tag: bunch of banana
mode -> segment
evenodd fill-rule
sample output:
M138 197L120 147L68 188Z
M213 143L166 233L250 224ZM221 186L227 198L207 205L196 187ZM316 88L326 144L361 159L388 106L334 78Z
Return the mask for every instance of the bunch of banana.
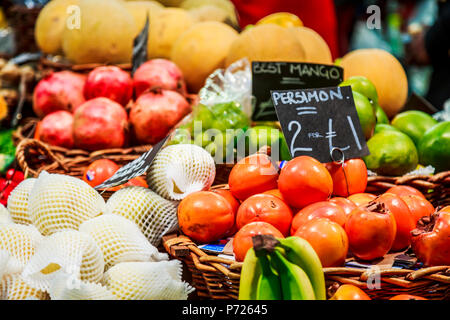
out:
M242 267L239 291L239 300L326 300L325 279L320 260L315 251L307 241L299 237L294 236L283 239L275 239L271 236L262 235L253 237L254 245L247 253Z

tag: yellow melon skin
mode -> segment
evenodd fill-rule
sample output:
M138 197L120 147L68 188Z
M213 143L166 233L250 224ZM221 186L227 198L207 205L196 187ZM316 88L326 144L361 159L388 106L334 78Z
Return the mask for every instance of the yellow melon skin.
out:
M406 73L398 60L388 52L380 49L358 49L347 54L341 59L340 66L344 68L344 80L354 76L364 76L370 80L375 86L378 94L380 105L390 119L397 114L403 106L406 101L408 92L408 85Z
M244 30L232 44L226 59L226 67L236 61L246 57L251 61L274 61L301 62L305 60L305 52L301 44L289 29L273 24L263 24Z
M174 45L171 55L171 60L181 68L188 86L191 92L198 92L204 84L206 78L215 70L219 68L223 68L226 56L234 40L238 38L238 33L231 27L223 23L215 21L199 22L182 34Z
M184 9L176 8L166 8L155 13L153 20L150 24L150 28L148 46L148 54L149 58L164 58L169 59L173 45L181 34L192 26L195 22L194 18Z
M55 54L62 52L61 42L66 20L69 15L71 7L69 6L77 5L80 0L52 0L41 10L36 21L35 28L35 38L38 46L44 53Z
M74 27L74 24L66 24L63 34L62 46L64 53L68 59L77 64L90 63L117 63L130 62L132 54L133 40L137 28L132 15L128 12L124 6L124 2L116 0L80 0L79 6L80 10L80 23L78 27Z
M228 23L232 26L237 26L239 25L235 7L231 0L184 0L180 5L181 8L188 10L199 21L216 21Z
M133 16L137 29L136 35L141 31L144 26L146 21L147 13L149 14L149 22L153 22L152 18L156 12L160 11L165 7L158 2L154 1L129 1L124 3L124 5L131 15Z
M290 29L301 43L303 48L305 52L305 62L313 63L326 64L333 64L331 52L325 40L315 31L311 29L306 27L301 26L299 27L294 27Z

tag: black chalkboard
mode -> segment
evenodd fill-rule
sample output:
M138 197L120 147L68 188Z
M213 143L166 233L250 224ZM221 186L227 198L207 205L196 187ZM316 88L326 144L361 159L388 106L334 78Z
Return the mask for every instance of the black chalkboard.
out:
M270 90L280 90L301 89L330 87L339 85L343 80L343 70L340 66L305 63L281 62L266 62L252 61L252 94L255 99L255 106L252 117L252 121L276 121L277 119L270 95Z
M306 155L313 157L323 163L340 160L344 155L344 159L357 158L368 155L369 151L362 131L350 86L311 89L285 90L275 90L271 91L272 100L292 157Z
M170 135L169 135L155 145L148 151L138 158L122 167L110 178L99 185L94 188L96 189L105 189L124 184L133 178L143 175L148 169L159 151L164 145Z

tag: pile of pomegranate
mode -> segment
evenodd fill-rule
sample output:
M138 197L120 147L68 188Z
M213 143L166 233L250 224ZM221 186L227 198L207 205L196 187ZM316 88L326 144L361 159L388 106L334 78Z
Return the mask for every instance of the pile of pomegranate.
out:
M33 109L37 116L41 118L36 129L35 138L52 145L70 149L77 148L91 151L143 144L155 144L165 137L174 126L185 116L191 112L191 107L186 98L186 85L181 70L173 62L163 59L154 59L146 62L137 69L133 77L127 72L115 66L103 66L95 68L89 74L84 75L69 71L54 72L41 80L36 86L33 97Z

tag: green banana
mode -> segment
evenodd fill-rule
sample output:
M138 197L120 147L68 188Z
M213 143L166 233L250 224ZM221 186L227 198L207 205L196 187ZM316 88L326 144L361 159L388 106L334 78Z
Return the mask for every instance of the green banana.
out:
M281 248L283 248L287 260L303 269L309 278L314 290L315 296L317 300L326 300L325 278L320 260L317 254L309 243L305 239L294 236L283 239L279 239Z
M261 273L261 267L257 257L253 248L250 248L247 252L242 266L241 273L239 288L238 300L256 300L256 291L258 283Z
M280 276L282 291L283 300L316 300L313 288L309 278L302 268L295 264L288 261L279 250L275 249L271 256L274 264Z
M281 300L282 298L281 286L280 283L279 276L273 271L269 257L265 251L264 253L258 254L258 261L261 267L261 274L258 281L256 292L256 300Z

